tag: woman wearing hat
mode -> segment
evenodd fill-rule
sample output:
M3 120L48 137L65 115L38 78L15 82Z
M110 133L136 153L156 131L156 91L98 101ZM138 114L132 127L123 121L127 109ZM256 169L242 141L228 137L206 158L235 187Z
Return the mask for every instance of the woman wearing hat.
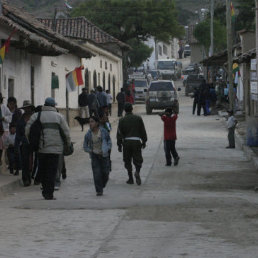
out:
M9 123L11 123L12 119L12 114L9 109L4 103L3 105L3 98L1 92L0 95L0 106L1 104L0 113L0 165L2 165L2 154L4 149L4 145L3 143L7 137L9 133Z

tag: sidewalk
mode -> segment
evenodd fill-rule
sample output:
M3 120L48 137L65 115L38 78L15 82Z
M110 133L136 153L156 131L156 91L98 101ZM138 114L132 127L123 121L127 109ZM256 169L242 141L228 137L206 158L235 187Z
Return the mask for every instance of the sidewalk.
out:
M15 191L16 188L22 186L21 175L21 170L19 176L14 176L10 174L8 169L7 169L5 164L3 164L0 168L0 198L1 198ZM74 143L74 149L78 149L82 148L82 142L85 135L89 127L86 125L83 132L81 130L81 126L72 127L70 130L71 138ZM109 119L111 124L113 124L118 121L117 112L117 104L113 104L112 107L112 115Z
M237 128L235 132L235 139L238 146L243 150L245 154L248 158L254 165L256 169L257 171L258 169L258 147L250 147L246 145L246 133L247 129L246 128L247 126L246 121L239 121ZM227 112L219 111L219 116L223 118L227 115ZM226 120L223 121L223 122L226 127Z

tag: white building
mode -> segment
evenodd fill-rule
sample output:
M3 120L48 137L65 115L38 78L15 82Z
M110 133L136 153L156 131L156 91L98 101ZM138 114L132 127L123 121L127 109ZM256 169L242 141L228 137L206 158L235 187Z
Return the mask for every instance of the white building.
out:
M96 88L98 85L102 86L105 90L109 89L112 95L114 100L116 95L120 90L123 84L123 66L122 59L123 51L127 51L131 48L124 43L116 39L93 24L84 17L79 17L75 18L60 18L55 20L51 19L39 19L42 23L51 28L54 24L56 31L64 36L77 41L81 45L93 52L95 56L90 59L82 58L82 64L85 68L85 72L84 76L85 80L85 87L89 90Z
M153 48L153 51L151 55L145 63L144 61L144 64L145 68L150 69L155 69L155 61L161 59L167 59L178 58L179 44L179 40L175 38L174 38L168 43L163 42L159 41L155 42L155 41L154 37L151 37L144 43L149 46Z
M11 39L11 45L9 50L3 63L0 67L0 87L2 95L7 99L12 96L16 97L19 108L25 100L30 100L35 106L44 104L45 98L49 96L55 97L60 111L64 113L70 123L71 113L78 112L78 91L66 94L66 87L65 78L66 74L81 65L81 58L89 58L94 55L91 51L71 40L69 40L47 28L33 17L23 11L8 5L3 0L2 9L2 14L0 14L0 36L3 44L11 34L16 31ZM56 89L52 89L53 74L57 78L59 82Z

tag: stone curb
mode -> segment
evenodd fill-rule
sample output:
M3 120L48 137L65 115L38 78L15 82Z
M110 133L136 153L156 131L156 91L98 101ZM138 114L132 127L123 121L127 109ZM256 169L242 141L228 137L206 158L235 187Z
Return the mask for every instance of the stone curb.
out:
M255 167L255 168L258 172L258 157L254 151L248 146L246 145L244 137L239 134L236 129L235 134L235 139L237 144L244 152L248 159L252 162ZM218 112L220 117L223 118L224 114L225 113L220 111ZM222 122L226 128L226 122L224 119Z

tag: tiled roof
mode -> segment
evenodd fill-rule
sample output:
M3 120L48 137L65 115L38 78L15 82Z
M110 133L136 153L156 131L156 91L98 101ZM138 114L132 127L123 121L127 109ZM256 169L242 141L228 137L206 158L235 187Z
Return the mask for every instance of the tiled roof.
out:
M38 20L42 22L45 25L51 28L55 27L56 31L66 37L74 38L75 39L88 40L98 44L102 44L113 43L117 44L119 47L125 49L129 49L130 47L126 44L120 41L109 34L102 30L84 17L78 17L74 18L60 18L55 20L55 25L53 25L54 21L54 19L44 18L39 18Z
M69 40L62 35L53 31L49 27L45 26L40 22L33 16L23 10L10 5L7 0L1 0L2 4L2 15L0 15L0 23L8 26L16 30L20 33L21 37L25 39L29 43L22 46L22 41L19 41L20 47L28 49L29 52L38 51L38 54L47 55L47 54L54 55L58 55L69 52L74 54L80 57L90 57L94 55L91 51L81 46L75 41Z

